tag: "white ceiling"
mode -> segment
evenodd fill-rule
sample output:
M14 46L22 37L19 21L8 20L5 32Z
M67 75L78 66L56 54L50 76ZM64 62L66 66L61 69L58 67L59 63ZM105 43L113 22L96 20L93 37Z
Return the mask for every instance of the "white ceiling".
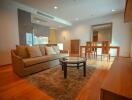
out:
M125 7L126 0L14 0L16 1L23 4L33 8L47 13L52 15L66 20L72 23L76 22L75 18L79 18L79 21L89 19L94 17L98 17L110 14L124 11ZM54 8L54 6L57 6L58 8L56 11ZM112 9L116 10L116 12L112 12Z

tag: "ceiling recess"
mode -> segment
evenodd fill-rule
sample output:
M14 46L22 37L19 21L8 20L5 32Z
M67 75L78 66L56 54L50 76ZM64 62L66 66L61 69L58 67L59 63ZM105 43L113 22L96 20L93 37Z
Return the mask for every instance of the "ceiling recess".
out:
M37 21L38 20L42 22L49 22L47 21L36 17L32 18Z
M73 25L71 23L63 19L50 15L46 13L40 11L36 11L36 14L44 17L59 23L64 24L69 26Z
M44 13L39 11L37 11L37 15L38 14L45 17L49 19L52 19L53 21L54 17Z

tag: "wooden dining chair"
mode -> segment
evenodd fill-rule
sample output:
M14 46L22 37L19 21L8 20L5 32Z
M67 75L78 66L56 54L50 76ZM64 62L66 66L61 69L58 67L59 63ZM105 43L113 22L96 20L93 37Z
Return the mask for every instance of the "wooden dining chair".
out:
M101 59L102 61L102 57L105 56L106 57L107 55L107 61L110 61L110 52L109 54L110 49L110 45L109 41L103 41L102 44L102 50Z
M96 42L92 42L92 46L93 46L96 48L92 48L92 50L94 54L94 58L98 59L97 58L97 54L98 56L97 52L97 48L96 47L98 43Z
M97 49L92 47L93 46L95 46L95 42L86 42L86 58L91 58L91 55L94 59L96 57L97 59Z

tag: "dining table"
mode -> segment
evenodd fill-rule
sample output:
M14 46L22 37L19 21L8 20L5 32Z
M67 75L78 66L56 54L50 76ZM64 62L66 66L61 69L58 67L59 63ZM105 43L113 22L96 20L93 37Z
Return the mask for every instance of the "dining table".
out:
M105 46L80 46L80 57L82 57L82 52L84 47L85 51L85 57L86 55L86 49L91 48L97 48L95 49L101 48L101 49ZM117 55L115 56L119 57L120 51L120 47L118 46L109 46L109 49L116 49L116 53Z

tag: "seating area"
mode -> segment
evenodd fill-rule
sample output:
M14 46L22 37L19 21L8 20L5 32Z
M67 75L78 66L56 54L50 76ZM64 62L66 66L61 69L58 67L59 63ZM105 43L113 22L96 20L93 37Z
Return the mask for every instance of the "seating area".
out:
M22 76L30 75L30 74L41 71L45 69L47 69L51 67L53 67L59 64L59 60L58 59L62 58L67 57L69 56L68 51L64 53L64 52L59 50L58 46L52 45L48 46L44 45L38 45L36 46L17 46L16 49L11 51L12 59L13 70L17 75Z
M1 0L0 3L0 73L0 100L132 100L132 11L132 0L62 0Z

